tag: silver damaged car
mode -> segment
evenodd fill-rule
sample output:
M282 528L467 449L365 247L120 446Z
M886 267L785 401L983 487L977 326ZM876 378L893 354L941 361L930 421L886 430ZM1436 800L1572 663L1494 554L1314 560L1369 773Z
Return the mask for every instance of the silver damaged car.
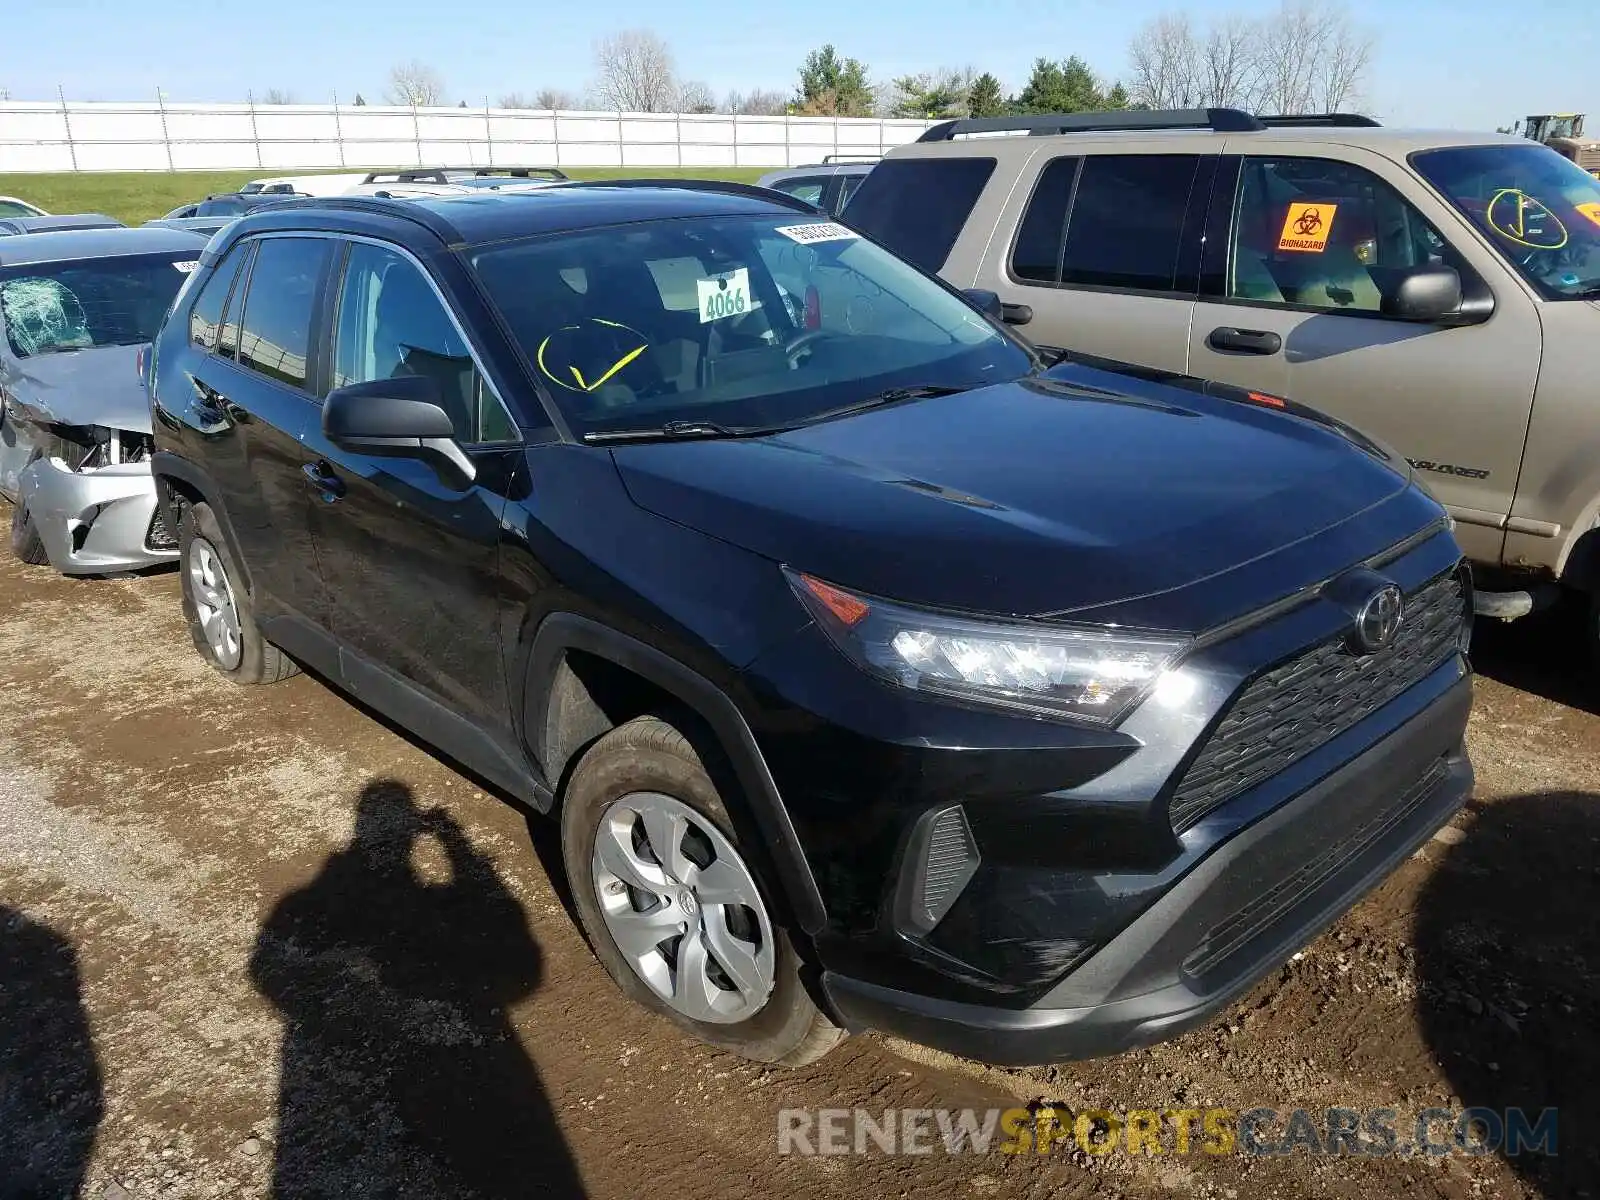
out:
M177 539L160 518L149 460L152 445L150 409L136 361L199 259L206 239L191 233L159 228L117 228L28 234L0 239L0 494L12 503L12 550L25 562L50 565L67 574L98 574L135 570L175 559Z

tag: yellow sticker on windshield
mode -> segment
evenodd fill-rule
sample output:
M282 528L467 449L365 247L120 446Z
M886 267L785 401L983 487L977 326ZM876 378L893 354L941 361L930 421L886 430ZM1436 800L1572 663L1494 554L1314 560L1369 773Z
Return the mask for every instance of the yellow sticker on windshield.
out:
M1576 210L1595 224L1600 225L1600 202L1584 202L1575 205Z
M1542 201L1517 189L1507 188L1498 192L1490 199L1485 215L1486 222L1498 235L1530 248L1551 250L1563 248L1568 240L1568 232L1560 220Z
M1326 248L1337 209L1337 204L1297 202L1289 205L1278 247L1282 251L1322 253Z

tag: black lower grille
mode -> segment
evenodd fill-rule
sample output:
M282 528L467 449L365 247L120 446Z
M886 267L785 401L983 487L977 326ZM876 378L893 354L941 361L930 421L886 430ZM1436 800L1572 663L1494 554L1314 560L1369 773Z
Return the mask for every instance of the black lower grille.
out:
M1311 900L1322 886L1335 878L1346 865L1361 856L1430 801L1447 778L1447 764L1438 761L1393 804L1382 808L1331 846L1252 898L1249 903L1215 925L1185 959L1182 966L1189 975L1199 978L1219 971L1236 952L1247 949L1255 938L1280 918L1288 916L1300 902Z
M1428 675L1457 649L1466 600L1459 576L1453 571L1422 586L1407 596L1404 620L1394 643L1386 650L1366 656L1351 653L1342 637L1331 639L1256 678L1242 690L1176 788L1169 807L1173 828L1181 832L1222 804L1276 774L1346 730Z
M162 505L158 503L148 529L146 537L146 545L148 549L160 551L173 551L179 547L176 537L169 528Z

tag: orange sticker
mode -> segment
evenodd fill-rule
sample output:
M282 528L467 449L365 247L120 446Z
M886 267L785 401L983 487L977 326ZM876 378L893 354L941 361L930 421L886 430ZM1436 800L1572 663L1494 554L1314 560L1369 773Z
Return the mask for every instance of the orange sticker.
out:
M1586 202L1575 205L1576 210L1593 222L1600 226L1600 202Z
M1278 247L1279 251L1290 251L1320 253L1325 251L1337 208L1337 204L1296 202L1289 205Z

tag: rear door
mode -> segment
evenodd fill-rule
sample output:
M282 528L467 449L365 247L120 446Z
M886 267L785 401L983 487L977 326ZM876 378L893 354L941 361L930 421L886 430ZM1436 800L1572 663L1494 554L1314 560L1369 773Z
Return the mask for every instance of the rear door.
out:
M1267 155L1230 159L1211 210L1216 236L1209 235L1189 349L1189 373L1283 395L1321 409L1373 434L1422 467L1425 485L1455 513L1462 546L1477 560L1497 560L1516 484L1540 361L1541 327L1534 303L1519 287L1489 287L1483 280L1503 275L1484 248L1462 231L1456 218L1395 164L1360 149L1340 147L1338 159L1324 157L1327 148L1290 146ZM1460 270L1467 290L1493 303L1493 315L1485 323L1455 327L1405 321L1383 315L1380 282L1389 272L1433 261Z
M974 285L992 289L1007 303L1027 306L1033 313L1023 332L1038 345L1074 350L1176 372L1184 371L1190 321L1197 289L1199 236L1218 156L1158 149L1132 154L1038 152L1027 162L1001 215Z
M347 652L358 657L344 666L345 681L360 692L376 667L508 742L509 709L497 627L499 544L507 496L521 451L519 433L428 273L398 247L350 240L330 296L329 388L418 373L434 379L459 441L478 472L476 481L445 480L432 465L414 458L372 456L335 446L322 434L319 414L307 430L308 464L299 486L313 501L315 540L329 599L331 628ZM392 697L371 697L383 708L400 711Z
M304 451L300 440L318 412L308 368L317 356L316 332L331 243L321 237L271 235L235 244L199 296L191 317L191 341L207 353L190 355L188 374L198 412L209 422L206 464L243 556L257 614L265 623L282 616L313 616L322 605L321 586L308 528L309 495L303 479Z

